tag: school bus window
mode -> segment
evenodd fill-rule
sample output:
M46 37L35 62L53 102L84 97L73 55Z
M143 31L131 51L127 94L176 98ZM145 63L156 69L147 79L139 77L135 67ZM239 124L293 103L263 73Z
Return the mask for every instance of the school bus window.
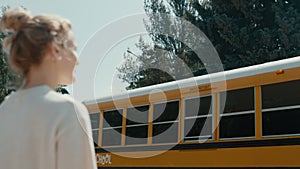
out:
M212 96L203 96L205 97L201 97L191 98L185 99L185 117L201 116L204 115L212 114L212 111L210 111L211 107L212 100Z
M171 102L155 104L154 106L153 119L153 123L169 121L173 121L177 120L179 111L179 101L173 101Z
M91 125L92 129L93 139L95 143L98 143L98 139L99 127L100 117L100 113L98 112L94 113L90 113L89 116L90 114Z
M126 135L125 144L129 145L132 144L145 144L147 143L148 131L148 123L149 109L149 105L144 105L146 106L142 106L127 108L126 125Z
M178 125L179 105L179 101L169 101L171 102L167 102L154 104L153 116L153 120L152 143L176 143L178 140Z
M114 146L121 145L121 136L122 128L118 127L119 128L107 128L103 129L102 144L102 146Z
M298 94L300 91L300 80L295 80L297 81L292 81L281 83L267 85L261 86L262 98L262 116L263 136L289 135L300 135L300 125L299 121L300 115L300 95Z
M254 110L254 88L245 88L243 89L233 90L225 92L221 92L220 97L222 98L220 99L225 99L226 102L224 106L223 114L228 113L236 112L249 111ZM219 103L223 103L225 102L221 102Z
M121 141L122 125L123 110L119 109L121 110L116 110L104 111L103 127L102 136L102 146L110 146L121 145Z
M279 83L275 84L265 85L261 87L262 97L262 107L263 109L279 107L288 106L300 105L300 80L295 80L297 81L292 81L283 83Z
M254 113L250 113L252 114L246 114L230 116L223 116L220 122L220 138L236 138L251 137L255 136L254 117Z
M254 88L244 88L246 89L241 89L229 91L227 93L221 92L220 95L220 99L226 99L225 105L224 112L220 114L221 118L220 123L220 139L229 138L234 138L255 137L255 119L254 96ZM224 102L224 100L221 100L220 103Z
M184 120L184 141L188 142L193 141L198 141L202 139L208 139L212 138L212 107L212 96L204 96L206 97L201 97L191 98L185 99L184 112L185 113Z
M148 124L149 109L149 105L144 105L146 106L143 106L127 108L126 123L127 126L131 125L144 124Z
M173 122L169 123L155 124L153 126L153 132L152 143L176 143L178 139L178 122Z
M103 128L109 127L113 127L122 126L122 119L123 115L122 117L123 111L121 110L112 110L108 111L105 111L104 113Z
M288 109L282 110L268 111L263 113L263 135L265 136L278 135L287 135L300 134L300 125L299 121L300 117L300 108L296 108L298 109Z

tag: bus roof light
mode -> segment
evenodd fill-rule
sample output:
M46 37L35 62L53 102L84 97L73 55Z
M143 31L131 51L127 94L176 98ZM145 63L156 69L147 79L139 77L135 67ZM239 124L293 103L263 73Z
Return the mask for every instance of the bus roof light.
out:
M275 71L277 72L276 73L277 75L285 73L284 72L284 70L280 69Z

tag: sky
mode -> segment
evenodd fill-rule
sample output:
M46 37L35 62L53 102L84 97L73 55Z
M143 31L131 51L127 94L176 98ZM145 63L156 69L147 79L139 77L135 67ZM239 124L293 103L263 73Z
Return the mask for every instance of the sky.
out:
M126 51L128 47L134 52L138 52L134 45L138 40L141 35L145 36L146 31L144 27L143 20L144 11L143 6L143 0L88 0L84 1L64 0L45 0L41 1L35 0L0 0L0 5L7 5L13 8L23 6L35 15L44 13L58 15L71 21L74 33L78 44L79 64L76 69L76 80L74 84L68 87L68 90L74 98L80 101L92 100L98 98L104 97L124 91L126 85L116 78L116 67L119 67L123 61L123 55Z

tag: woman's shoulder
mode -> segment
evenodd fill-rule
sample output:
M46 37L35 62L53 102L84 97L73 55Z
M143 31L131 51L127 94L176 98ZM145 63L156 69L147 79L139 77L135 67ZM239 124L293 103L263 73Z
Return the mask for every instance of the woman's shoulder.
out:
M80 102L76 100L69 95L65 94L65 95L58 93L47 86L40 86L36 87L24 90L20 90L13 93L9 96L7 97L3 103L7 107L11 107L14 105L18 105L18 107L26 107L29 109L40 111L38 112L47 114L49 113L53 114L69 114L75 111L76 112L80 114L85 113L87 113L86 107Z
M86 123L88 126L89 118L89 114L86 107L80 102L76 100L69 95L65 95L58 93L50 88L41 86L42 87L38 87L26 90L20 90L10 94L0 106L0 111L3 113L7 113L9 114L14 113L22 115L39 117L40 121L47 121L68 122L72 123L75 120L81 123Z
M34 88L22 91L16 92L16 96L11 96L20 101L25 102L29 105L31 105L35 107L34 109L42 110L46 113L52 113L60 115L69 114L74 114L74 112L80 115L80 114L84 113L85 115L87 112L86 107L80 102L76 100L72 97L70 95L64 94L64 95L53 90L50 87L46 86L40 86Z
M53 106L57 107L57 109L61 109L62 110L67 109L69 113L70 110L82 112L83 111L87 113L86 107L80 102L76 100L72 97L69 95L65 94L65 95L58 93L54 91L51 91L45 95L45 101L46 103L50 103Z
M60 116L60 118L64 119L70 122L74 120L78 121L80 125L88 126L90 123L89 114L86 107L85 107L83 103L79 102L69 95L63 95L54 91L51 91L45 95L45 101L49 108L53 110L50 110L59 116Z

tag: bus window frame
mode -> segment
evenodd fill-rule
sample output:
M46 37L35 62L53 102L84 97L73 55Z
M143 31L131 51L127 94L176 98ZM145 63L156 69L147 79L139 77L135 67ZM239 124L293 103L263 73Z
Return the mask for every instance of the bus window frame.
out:
M289 110L300 109L300 105L296 105L294 106L287 106L272 108L265 109L261 109L262 111L262 115L263 117L263 113L267 112L278 111L285 110ZM270 138L277 137L275 138L281 137L296 136L300 136L300 132L297 134L281 134L265 135L263 133L263 119L262 122L262 137L265 138Z
M226 92L226 93L231 91L238 90L249 89L250 87L253 91L253 110L240 111L236 112L232 112L228 113L229 112L223 113L219 112L219 125L218 123L219 129L219 134L218 138L220 141L235 140L255 139L257 135L257 125L256 120L257 116L256 111L257 113L256 104L257 104L256 101L257 101L255 88L257 87L253 86L248 86L246 87L242 87L229 90L223 91L218 94L221 94L222 92ZM221 128L220 124L222 119L222 117L231 116L245 115L247 114L253 114L254 130L254 134L253 136L237 137L231 137L221 138ZM221 97L219 97L219 101L217 102L221 103ZM219 104L219 108L220 110L220 106Z
M267 112L276 111L289 110L300 109L300 103L295 105L288 105L273 107L263 108L263 96L264 98L263 92L263 88L264 86L273 85L284 85L284 83L289 83L298 82L299 84L300 79L297 79L293 80L289 80L281 82L275 83L273 83L261 85L261 91L260 89L261 99L261 110L262 118L261 122L262 138L274 138L285 137L296 136L300 136L300 132L296 134L278 134L264 135L263 130L263 114Z
M185 143L191 143L196 142L194 143L205 141L210 141L214 140L214 129L215 123L214 125L215 111L215 105L216 103L214 102L215 98L215 95L211 93L204 95L187 97L183 98L183 110L182 128L181 132L182 136L182 142ZM207 117L211 117L211 125L212 123L211 130L212 131L211 135L200 136L194 136L186 137L185 134L185 120L191 119L195 119L195 121L199 118L209 118ZM211 103L210 107L211 113L209 113L206 115L201 115L186 117L186 100L187 100L204 97L208 97L210 96L211 98ZM186 138L198 138L197 140L185 141ZM193 125L191 128L192 129Z
M134 127L147 126L147 137L144 139L146 139L146 143L138 144L127 144L126 142L126 138L125 141L125 146L134 146L147 145L148 143L148 138L149 126L150 126L149 122L150 112L151 114L150 110L150 106L151 104L149 101L149 104L144 104L132 106L125 107L124 110L126 107L126 122L125 122L126 124L121 124L125 126L125 137L129 137L126 135L127 127L131 128L129 127ZM148 112L147 123L141 124L133 124L127 125L127 120L128 113L128 109L133 108L139 107L143 107L144 106L148 106Z
M122 120L121 124L121 126L109 127L104 127L104 119L105 121L104 114L107 112L112 111L116 111L120 112L121 109L122 111L122 119L125 117L124 116L124 109L126 108L116 108L112 109L114 108L111 109L103 110L102 127L102 131L98 134L101 134L101 147L118 147L122 146L122 136L121 137L120 140L121 138L120 143L120 145L103 145L103 135L104 131L103 133L104 130L115 129L113 130L117 129L121 129L121 132L122 132L123 129L123 120ZM121 136L122 134L123 133L121 133L120 132Z
M151 117L153 118L148 120L152 121L151 122L152 127L151 140L151 145L169 144L179 143L179 139L178 139L180 136L179 130L178 130L180 126L180 118L181 111L180 98L175 98L177 99L164 100L155 102L155 101L150 103L153 105L153 109L151 113L152 113ZM154 119L154 113L155 105L160 104L166 103L165 104L169 103L170 102L178 102L178 111L177 120L169 121L158 122L154 122L153 117ZM154 143L153 140L155 137L160 135L163 133L161 133L157 135L153 136L154 126L154 125L167 124L172 124L171 126L171 128L174 123L177 123L177 138L175 142L172 142ZM169 130L169 129L170 128L166 129Z
M91 124L92 134L93 140L96 144L97 142L97 146L99 144L99 140L100 130L100 125L101 115L100 111L94 111L96 112L91 112L90 111L89 116L91 120L91 115L98 114L99 114L98 123L98 128L93 128L92 121ZM97 133L98 133L96 138L97 140L94 139L94 132L95 132L98 131Z

